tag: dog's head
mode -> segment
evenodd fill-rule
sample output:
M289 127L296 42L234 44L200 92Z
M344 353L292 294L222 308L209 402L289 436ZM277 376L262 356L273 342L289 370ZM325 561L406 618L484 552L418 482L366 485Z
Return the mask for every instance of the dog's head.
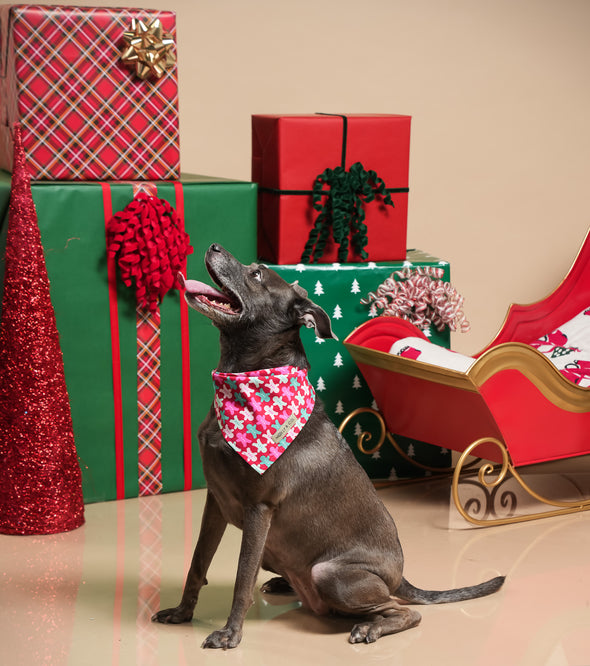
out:
M180 273L178 278L185 290L185 298L189 306L207 316L221 330L244 330L262 326L270 334L304 326L315 329L316 335L321 338L336 338L332 331L329 317L324 310L307 298L307 292L296 283L289 284L274 271L262 264L243 265L221 246L214 244L206 252L205 263L215 287L193 280L186 280Z

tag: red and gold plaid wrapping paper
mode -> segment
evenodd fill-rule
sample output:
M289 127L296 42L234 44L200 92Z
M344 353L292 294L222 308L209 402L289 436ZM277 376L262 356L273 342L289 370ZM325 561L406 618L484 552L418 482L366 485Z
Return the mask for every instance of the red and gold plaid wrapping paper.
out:
M160 319L159 310L154 313L137 307L137 314L138 408L138 474L140 495L159 494L162 490L161 446L162 444L161 430L160 377Z
M120 60L124 31L129 29L133 17L148 23L159 17L165 31L175 37L175 13L137 9L17 5L0 7L2 31L2 62L0 85L0 167L10 170L12 153L10 129L15 122L20 122L28 167L34 179L65 180L170 180L179 178L178 89L176 64L168 69L160 79L143 81L136 77L132 68L126 67Z

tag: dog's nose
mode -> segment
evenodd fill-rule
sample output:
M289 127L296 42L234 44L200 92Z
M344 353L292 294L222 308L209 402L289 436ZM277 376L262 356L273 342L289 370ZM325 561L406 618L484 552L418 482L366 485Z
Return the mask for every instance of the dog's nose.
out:
M210 251L215 252L221 252L221 246L216 243L212 243L210 247Z

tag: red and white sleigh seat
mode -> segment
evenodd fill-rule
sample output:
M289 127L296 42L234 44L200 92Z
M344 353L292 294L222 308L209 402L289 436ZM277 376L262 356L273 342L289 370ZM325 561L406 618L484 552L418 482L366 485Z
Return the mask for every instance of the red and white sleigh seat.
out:
M500 484L508 472L532 495L554 508L530 517L553 515L590 508L590 500L571 502L546 500L527 487L515 468L536 463L590 454L590 231L572 267L560 285L545 299L530 305L511 305L501 330L487 347L472 358L456 355L448 350L432 350L424 333L407 321L394 317L377 317L361 325L346 338L345 345L367 381L389 431L462 453L454 472L453 494L457 507L466 519L477 524L496 524L509 521L505 519L478 521L459 505L457 486L467 458L472 455L503 465L493 481L488 481L493 468L488 464L480 469L479 482L490 487ZM449 360L436 361L439 354ZM522 516L513 520L530 519Z

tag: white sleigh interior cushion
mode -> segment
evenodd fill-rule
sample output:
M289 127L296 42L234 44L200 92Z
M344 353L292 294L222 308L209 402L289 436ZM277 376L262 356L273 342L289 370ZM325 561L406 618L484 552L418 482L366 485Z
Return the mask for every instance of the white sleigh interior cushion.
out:
M415 360L444 368L461 372L466 372L471 366L475 362L474 358L457 353L417 337L409 337L398 340L394 343L390 349L390 353L394 355Z

